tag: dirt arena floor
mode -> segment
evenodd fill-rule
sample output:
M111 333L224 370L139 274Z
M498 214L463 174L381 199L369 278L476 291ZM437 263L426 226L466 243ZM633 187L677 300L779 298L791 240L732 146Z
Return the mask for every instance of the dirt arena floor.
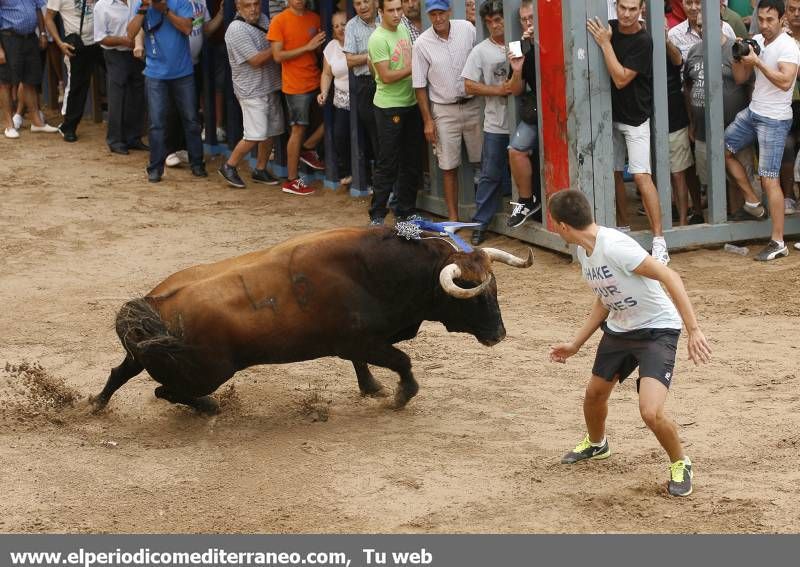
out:
M564 367L548 362L548 345L570 338L587 313L592 299L575 266L564 257L539 249L532 269L495 268L508 339L493 348L482 347L472 336L448 334L440 324L425 323L418 337L401 346L412 358L421 389L418 396L401 412L384 408L382 401L360 397L351 364L337 359L247 369L219 390L222 413L207 418L153 397L154 382L144 373L119 390L102 416L88 413L87 397L98 392L123 353L113 328L115 312L126 299L141 295L176 270L269 246L294 235L342 225L364 225L367 202L327 190L302 199L263 185L232 191L214 173L220 158L209 161L210 179L196 181L186 169L169 170L159 186L145 182L145 155L113 156L105 149L101 127L83 123L77 145L25 131L19 141L0 139L0 305L0 532L760 532L797 532L800 528L800 381L798 377L800 313L800 252L767 266L717 249L674 253L672 266L682 274L714 352L712 364L698 369L687 360L683 337L668 412L675 417L695 466L695 494L683 500L666 495L667 459L639 418L633 383L623 385L611 399L608 433L614 454L609 460L564 467L558 461L583 435L581 403L598 336ZM526 246L506 237L493 237L488 244L523 255ZM396 376L378 369L375 376L392 387Z

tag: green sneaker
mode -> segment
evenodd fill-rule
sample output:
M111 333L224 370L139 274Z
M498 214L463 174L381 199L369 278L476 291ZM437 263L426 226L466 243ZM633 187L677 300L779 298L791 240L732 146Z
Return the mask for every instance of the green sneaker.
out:
M601 460L610 457L611 453L607 439L602 446L598 447L592 446L588 435L571 451L564 456L561 461L562 464L573 464L581 460L590 459Z
M668 490L671 495L676 496L689 496L692 492L692 476L693 478L692 464L689 458L685 458L677 461L670 465L670 479L668 483Z

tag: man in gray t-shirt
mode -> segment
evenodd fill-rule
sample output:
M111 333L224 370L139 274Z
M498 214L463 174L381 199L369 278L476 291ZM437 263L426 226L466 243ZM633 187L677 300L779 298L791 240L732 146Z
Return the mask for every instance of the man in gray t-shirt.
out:
M511 183L508 156L509 135L507 109L508 96L515 90L514 85L521 86L523 57L513 59L510 66L507 58L504 37L503 5L500 0L482 3L479 14L489 32L490 37L476 45L468 56L461 75L464 79L465 92L469 96L478 95L484 97L484 134L481 158L481 172L476 195L476 209L473 222L480 223L480 227L473 231L471 242L477 246L483 242L489 224L497 211L502 195L510 190Z
M683 71L684 92L690 112L690 133L695 143L695 153L696 169L701 185L708 185L705 116L705 99L703 43L699 43L691 47L687 55ZM723 92L723 105L724 127L728 126L735 118L737 114L749 105L749 92L753 80L738 84L734 77L732 65L733 63L732 48L734 41L723 35L721 49ZM755 184L754 158L752 145L736 153L736 157L744 167L751 184ZM744 201L739 191L728 191L728 203L729 211L735 211L741 207ZM737 220L745 220L750 216L744 213L736 215Z
M256 168L252 173L252 179L257 182L275 185L279 182L266 168L268 157L272 149L273 137L285 133L285 124L280 97L281 81L280 67L274 60L270 42L266 39L269 23L267 17L261 12L261 0L236 0L238 15L225 32L225 41L231 69L234 92L242 110L243 122L243 136L231 153L230 157L217 171L232 187L241 188L246 187L235 166L257 145L258 151Z

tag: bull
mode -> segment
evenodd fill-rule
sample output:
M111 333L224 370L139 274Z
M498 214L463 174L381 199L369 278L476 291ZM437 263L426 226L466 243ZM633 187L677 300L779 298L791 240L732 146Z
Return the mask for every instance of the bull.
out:
M490 262L497 261L520 268L532 265L532 252L524 259L494 248L462 251L446 238L401 239L391 228L341 228L294 238L270 248L210 264L194 266L171 275L142 298L132 300L123 305L116 316L116 330L126 354L122 363L111 371L104 389L92 400L96 411L105 407L114 393L133 377L145 370L160 384L155 390L155 397L190 406L203 413L214 413L218 407L210 395L240 370L259 364L288 363L332 356L352 361L361 393L368 396L386 396L385 388L372 376L368 364L387 368L400 375L393 405L401 409L418 391L409 356L393 345L416 336L423 320L441 322L448 331L473 334L480 343L491 346L506 338Z

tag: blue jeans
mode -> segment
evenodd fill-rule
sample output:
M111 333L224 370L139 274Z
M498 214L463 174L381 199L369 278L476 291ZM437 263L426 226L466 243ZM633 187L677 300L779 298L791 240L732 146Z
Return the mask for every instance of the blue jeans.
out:
M726 149L735 154L757 141L759 153L758 163L759 167L758 175L767 178L779 178L782 159L787 136L792 124L792 119L780 120L764 117L745 108L737 114L735 119L725 130L724 140Z
M198 118L196 93L193 74L182 78L165 80L146 77L145 81L150 119L149 141L150 149L150 162L147 168L149 172L154 170L163 173L165 160L167 155L166 137L169 112L173 104L177 110L184 132L190 164L194 166L203 164L203 147L201 137L201 126Z
M482 228L486 228L498 210L502 196L506 191L510 192L511 182L507 148L509 144L509 135L484 132L484 136L481 160L481 171L475 198L476 204L476 211L472 221L481 223Z

